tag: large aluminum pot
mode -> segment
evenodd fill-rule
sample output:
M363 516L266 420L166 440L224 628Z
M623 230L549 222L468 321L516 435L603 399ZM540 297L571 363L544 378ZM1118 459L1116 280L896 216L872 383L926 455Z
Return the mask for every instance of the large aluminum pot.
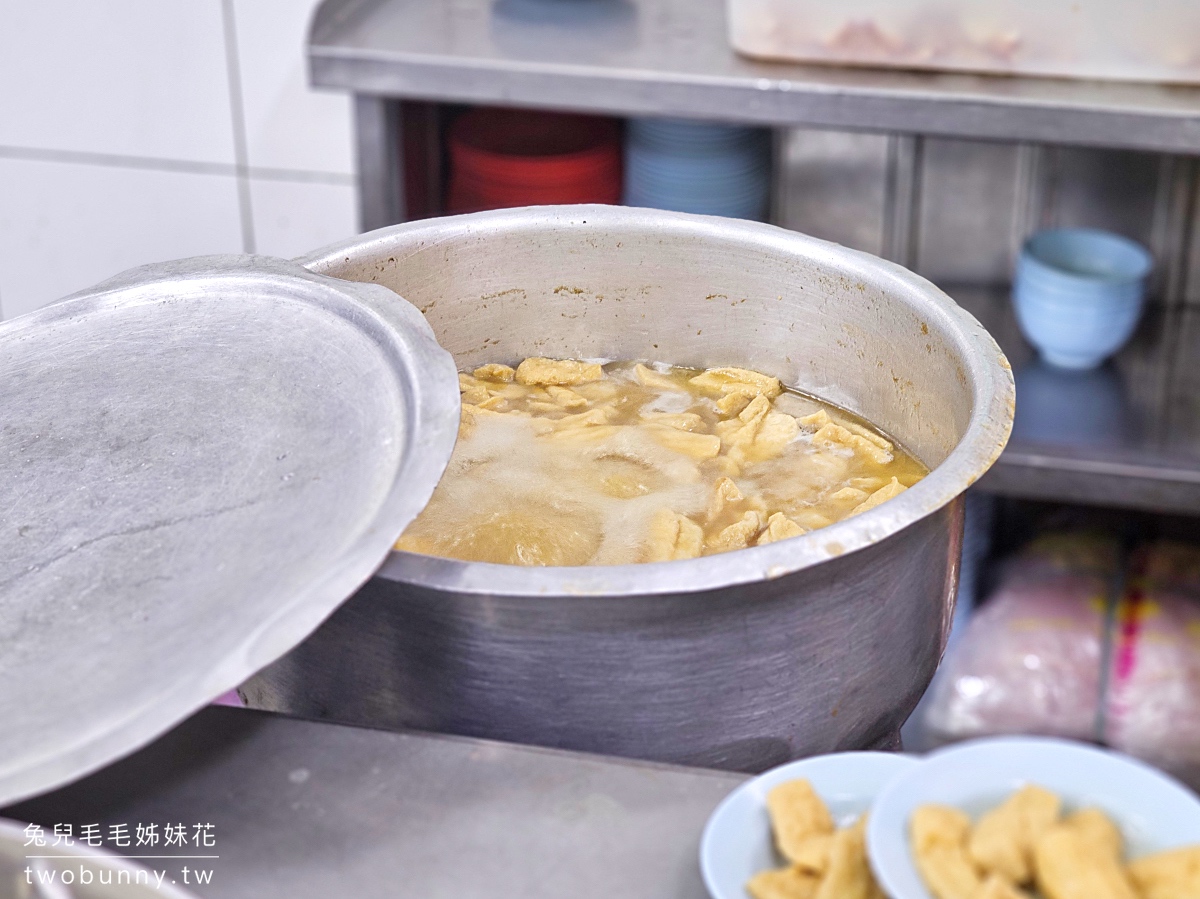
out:
M301 259L314 272L386 285L421 308L443 346L465 367L534 355L656 360L697 367L738 364L771 373L879 423L934 470L924 481L881 507L798 539L695 560L632 566L538 569L460 562L394 552L377 575L307 641L244 688L252 705L382 727L416 728L641 758L754 771L805 754L889 744L928 684L943 650L953 606L962 534L962 494L995 460L1010 433L1015 389L1005 357L982 327L929 282L878 258L785 230L746 222L615 207L540 207L421 221L377 231Z

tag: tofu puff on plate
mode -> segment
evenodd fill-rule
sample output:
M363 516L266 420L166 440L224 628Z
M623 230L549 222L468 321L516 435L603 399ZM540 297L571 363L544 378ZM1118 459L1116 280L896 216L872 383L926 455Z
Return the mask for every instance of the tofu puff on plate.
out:
M814 756L781 765L743 783L719 804L708 820L700 844L700 866L706 887L714 899L790 899L794 897L862 897L872 899L882 895L867 863L865 841L866 815L881 790L900 773L920 764L915 757L889 752L853 751Z
M924 882L935 899L1028 899L1035 895L1050 899L1200 899L1200 845L1165 851L1128 861L1123 833L1114 821L1099 808L1087 807L1063 815L1061 798L1037 785L1027 785L974 822L958 808L929 804L915 809L910 824L912 851Z
M875 880L868 863L865 839L867 816L863 813L851 826L836 828L829 810L808 780L800 779L779 784L768 793L767 802L776 848L787 865L761 871L747 882L745 890L752 899L883 899L884 895Z

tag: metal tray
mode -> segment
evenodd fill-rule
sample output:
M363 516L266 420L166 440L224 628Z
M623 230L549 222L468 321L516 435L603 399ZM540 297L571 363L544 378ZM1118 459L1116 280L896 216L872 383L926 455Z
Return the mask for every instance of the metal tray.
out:
M0 805L61 785L139 747L299 643L378 567L398 535L428 500L450 456L457 430L459 404L455 366L416 309L385 288L317 276L290 262L262 257L218 256L143 267L0 327Z

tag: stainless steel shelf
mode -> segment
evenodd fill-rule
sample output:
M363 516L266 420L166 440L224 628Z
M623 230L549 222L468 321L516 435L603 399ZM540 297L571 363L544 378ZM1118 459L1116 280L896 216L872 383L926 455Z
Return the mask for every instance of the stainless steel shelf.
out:
M753 61L734 54L727 40L724 0L582 0L568 4L551 0L324 0L310 34L311 75L316 85L370 95L435 101L534 106L629 115L664 115L775 125L796 125L1099 146L1200 154L1200 87L1170 86L853 69Z
M214 872L209 886L188 886L201 897L316 899L345 896L477 899L611 899L615 897L702 899L706 896L698 868L698 839L707 817L722 798L745 779L744 775L657 765L469 739L413 733L392 733L290 719L244 709L208 708L132 756L70 786L0 813L47 827L96 824L107 838L112 824L126 824L131 835L138 824L184 824L191 841L195 823L211 823L215 846L209 849L121 848L123 854L208 852L220 858L201 860L152 859L141 862L183 885L182 865Z
M988 328L1012 362L1017 383L1016 421L1011 441L992 470L978 484L982 490L1013 496L1163 512L1200 514L1200 307L1151 308L1130 345L1098 371L1078 373L1061 371L1041 363L1018 330L1007 289L949 286L946 291Z
M1200 154L1200 88L869 70L759 62L737 56L728 44L723 0L327 0L317 12L310 35L311 76L317 85L356 93L364 227L373 228L402 219L396 108L383 98L545 107L626 115L665 115L775 125L798 125ZM1200 360L1200 309L1157 310L1147 318L1131 346L1101 372L1074 376L1040 366L1017 329L1006 291L964 288L950 291L994 333L1018 369L1017 426L1010 446L979 486L1001 494L1200 515L1200 374L1193 373L1192 360Z

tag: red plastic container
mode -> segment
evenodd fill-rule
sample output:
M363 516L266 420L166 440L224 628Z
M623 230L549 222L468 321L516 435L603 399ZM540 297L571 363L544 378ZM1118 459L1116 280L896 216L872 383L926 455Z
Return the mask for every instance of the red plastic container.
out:
M531 205L587 203L619 204L621 195L622 151L620 122L608 118L524 110L477 108L461 115L451 126L449 141L451 175L446 210L455 213Z

